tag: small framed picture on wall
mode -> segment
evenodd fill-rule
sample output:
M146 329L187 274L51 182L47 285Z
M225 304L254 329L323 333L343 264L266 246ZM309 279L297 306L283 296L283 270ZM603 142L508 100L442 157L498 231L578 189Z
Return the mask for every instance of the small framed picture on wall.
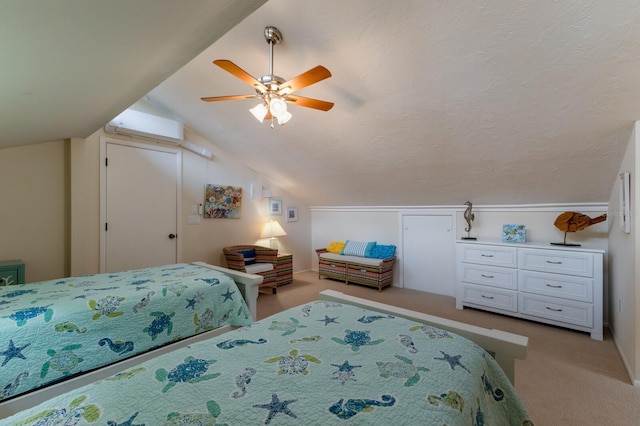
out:
M279 198L269 198L268 201L268 211L269 215L277 215L281 216L282 214L282 200Z
M298 220L298 208L296 207L287 207L286 214L286 222L297 222Z

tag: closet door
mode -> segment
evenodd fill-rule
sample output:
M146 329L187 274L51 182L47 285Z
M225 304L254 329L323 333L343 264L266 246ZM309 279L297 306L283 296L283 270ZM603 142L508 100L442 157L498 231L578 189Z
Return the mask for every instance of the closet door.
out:
M181 157L179 151L158 146L133 143L126 144L107 142L106 147L106 158L104 163L105 195L103 206L104 211L103 238L103 272L113 272L176 263L178 258L178 209L181 189L180 180Z
M402 222L403 237L402 246L403 283L405 288L439 294L453 297L455 293L455 248L454 215L447 213L445 214L434 214L402 215Z

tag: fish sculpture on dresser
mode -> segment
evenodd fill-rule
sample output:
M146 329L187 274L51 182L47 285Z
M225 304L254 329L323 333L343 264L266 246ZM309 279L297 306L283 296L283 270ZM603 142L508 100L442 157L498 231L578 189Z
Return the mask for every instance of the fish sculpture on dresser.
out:
M570 243L566 243L566 236L568 232L575 232L583 230L592 225L605 221L607 218L607 213L603 214L594 218L585 215L577 212L564 212L557 217L554 223L557 229L564 232L564 241L561 243L551 243L552 245L575 246L580 246L580 244Z

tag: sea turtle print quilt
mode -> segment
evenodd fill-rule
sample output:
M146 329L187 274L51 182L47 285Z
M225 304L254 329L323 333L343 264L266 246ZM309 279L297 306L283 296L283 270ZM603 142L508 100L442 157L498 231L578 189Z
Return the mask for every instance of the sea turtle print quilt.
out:
M4 420L0 420L0 425L98 424L103 425L316 425L532 425L529 414L508 379L493 358L479 346L460 336L404 319L348 305L319 301L287 310L253 324L156 357L111 377L77 389Z
M242 326L252 323L250 313L235 282L228 276L205 267L189 264L177 264L115 273L103 274L0 287L0 401L29 390L102 366L171 342L228 324Z

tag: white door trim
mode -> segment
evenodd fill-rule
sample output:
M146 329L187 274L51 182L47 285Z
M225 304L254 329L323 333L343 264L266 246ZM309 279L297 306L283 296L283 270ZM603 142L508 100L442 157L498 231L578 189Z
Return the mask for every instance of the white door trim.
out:
M104 273L106 269L106 232L105 228L106 218L106 196L107 192L106 183L107 169L106 165L107 145L108 143L153 150L176 154L176 171L177 183L176 206L176 228L178 237L176 243L176 257L177 262L182 262L182 220L181 216L182 196L182 151L178 149L152 144L134 141L127 141L106 137L100 137L100 243L100 273Z

